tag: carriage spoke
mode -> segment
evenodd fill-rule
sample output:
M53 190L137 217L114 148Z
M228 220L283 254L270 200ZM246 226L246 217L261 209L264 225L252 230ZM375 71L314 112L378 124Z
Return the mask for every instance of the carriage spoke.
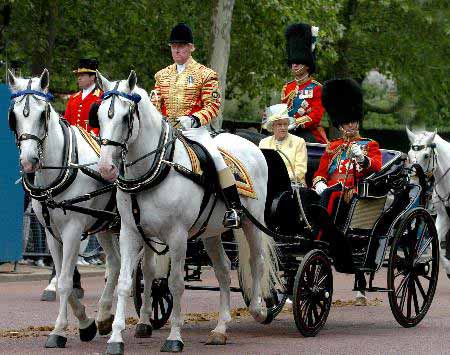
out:
M321 274L321 269L322 267L320 264L316 266L313 282L314 286L316 284L319 277L320 272Z
M407 318L411 318L411 309L412 297L412 293L409 286L410 282L408 282L408 287L406 288L407 292Z
M398 277L399 276L403 275L408 271L404 270L401 270L403 271L400 271L394 275L394 279Z
M313 306L313 313L316 320L316 321L320 318L319 315L318 311L317 310L317 304L316 302Z
M412 295L413 299L415 312L416 316L419 315L420 311L418 301L416 289L414 279L412 279L410 284L411 284Z
M424 302L425 304L428 300L428 298L419 279L417 278L419 277L415 277L414 280L417 285L420 292L424 300Z
M312 302L311 302L308 307L307 316L307 323L309 327L313 327L314 326L313 311Z
M420 274L422 275L418 275L426 279L431 282L434 280L430 277L431 276Z
M403 312L404 304L406 299L407 287L403 287L402 292L400 303L400 308Z
M317 287L320 287L323 283L328 277L329 276L325 274L317 283Z
M400 282L400 284L397 289L397 290L395 294L397 298L398 296L401 290L402 291L405 287L408 280L409 280L410 274L409 274L407 275L406 275L404 279Z
M428 248L432 241L432 238L429 238L426 242L420 249L418 252L416 257L414 261L414 264L417 263L417 262L424 253Z

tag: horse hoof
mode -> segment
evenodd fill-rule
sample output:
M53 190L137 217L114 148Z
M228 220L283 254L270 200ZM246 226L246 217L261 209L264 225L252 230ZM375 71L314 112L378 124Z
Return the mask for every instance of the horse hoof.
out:
M95 321L96 320L92 320L92 323L87 327L83 329L79 329L79 334L80 340L84 342L88 342L95 338L95 337L97 333L97 327Z
M47 339L45 346L45 348L65 348L66 342L67 342L67 338L59 335L54 334L50 334Z
M56 291L44 290L41 296L41 301L44 301L51 302L56 300Z
M212 331L211 331L208 337L208 339L206 343L204 344L209 345L225 345L227 340L227 336L225 334Z
M73 293L77 299L83 299L84 297L84 289L82 288L73 288Z
M109 355L123 355L124 353L124 343L122 342L111 342L113 343L108 343L107 346L106 354Z
M182 341L178 340L166 340L164 344L161 349L161 352L169 352L173 353L182 352L183 350L184 345Z
M137 324L136 327L134 337L137 338L150 338L152 335L152 326L148 324Z
M112 326L114 319L114 315L111 315L109 318L103 321L101 321L97 322L98 331L99 335L108 335L112 330Z
M267 316L263 322L261 323L266 325L271 323L274 319L275 318L273 313L271 311L267 311Z
M447 274L447 276L450 280L450 274Z

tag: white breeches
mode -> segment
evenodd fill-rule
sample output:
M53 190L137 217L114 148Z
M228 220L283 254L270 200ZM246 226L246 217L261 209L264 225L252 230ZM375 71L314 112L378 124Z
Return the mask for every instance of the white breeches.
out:
M222 156L217 147L213 139L210 135L206 127L200 127L198 128L194 128L183 130L183 135L188 138L201 144L207 149L213 160L217 171L220 171L227 168L227 166L224 161Z

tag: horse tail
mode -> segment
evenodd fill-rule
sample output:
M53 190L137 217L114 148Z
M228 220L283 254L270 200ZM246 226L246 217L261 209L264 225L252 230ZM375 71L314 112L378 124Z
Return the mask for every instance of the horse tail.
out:
M252 237L259 238L261 243L263 260L263 276L261 280L261 289L262 297L265 298L271 296L274 289L281 290L284 288L279 273L279 255L274 239L253 226L251 229L258 232ZM238 229L233 231L235 239L238 245L239 271L240 285L245 295L251 298L252 294L252 277L250 264L256 260L251 260L250 247L246 237L242 229Z

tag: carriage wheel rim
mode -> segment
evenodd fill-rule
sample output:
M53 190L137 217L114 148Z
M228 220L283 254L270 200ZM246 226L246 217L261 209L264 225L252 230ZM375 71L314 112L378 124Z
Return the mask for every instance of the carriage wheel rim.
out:
M403 233L399 233L394 240L390 257L391 262L389 266L388 277L389 286L394 291L389 295L389 299L394 316L401 325L406 327L413 326L419 323L427 313L432 301L436 288L439 269L438 250L438 243L434 228L428 225L433 222L420 211L411 214L410 220L406 219L404 224L398 229ZM406 226L405 231L401 230ZM425 255L427 251L429 255Z

